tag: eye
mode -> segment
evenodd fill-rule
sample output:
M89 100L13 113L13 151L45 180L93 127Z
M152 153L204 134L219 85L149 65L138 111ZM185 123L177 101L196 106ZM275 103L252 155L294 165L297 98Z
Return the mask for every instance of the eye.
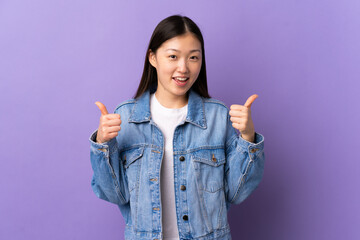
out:
M198 58L197 56L191 56L194 57L195 59L199 59Z
M171 59L175 59L171 57L177 57L175 55L171 55L169 56Z

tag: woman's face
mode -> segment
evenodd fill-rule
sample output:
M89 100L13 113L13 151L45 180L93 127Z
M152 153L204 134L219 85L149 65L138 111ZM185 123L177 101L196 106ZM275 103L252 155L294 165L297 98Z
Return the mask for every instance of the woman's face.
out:
M149 60L152 66L156 68L158 79L158 86L157 88L158 94L172 98L177 97L183 97L195 82L200 72L202 62L201 43L194 35L190 33L189 33L172 38L164 42L158 49L155 54L150 51ZM187 79L183 82L182 79L175 79L178 77Z

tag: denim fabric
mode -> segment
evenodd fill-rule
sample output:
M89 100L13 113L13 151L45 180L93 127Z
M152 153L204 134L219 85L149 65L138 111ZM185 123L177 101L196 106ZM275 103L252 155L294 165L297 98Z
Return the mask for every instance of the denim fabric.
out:
M194 91L190 89L188 103L188 112L185 120L175 128L173 142L174 181L177 221L180 239L231 239L230 230L227 217L227 212L232 204L238 204L245 200L257 187L263 177L264 165L264 137L259 132L255 132L255 143L249 142L240 137L232 126L227 106L221 101L211 98L203 98ZM90 135L90 158L93 171L91 186L95 194L99 198L118 205L126 223L125 234L125 239L162 239L160 177L160 170L164 149L164 141L163 134L151 118L150 109L150 94L154 91L148 90L137 99L130 99L118 105L114 112L120 114L122 123L118 136L108 142L100 144L96 142L97 129Z

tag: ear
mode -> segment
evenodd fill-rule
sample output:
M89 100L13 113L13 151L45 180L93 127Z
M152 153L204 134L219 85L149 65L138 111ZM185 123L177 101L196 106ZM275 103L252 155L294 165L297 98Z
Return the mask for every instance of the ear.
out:
M155 68L157 67L156 57L155 55L151 50L150 48L149 51L149 61L151 65Z

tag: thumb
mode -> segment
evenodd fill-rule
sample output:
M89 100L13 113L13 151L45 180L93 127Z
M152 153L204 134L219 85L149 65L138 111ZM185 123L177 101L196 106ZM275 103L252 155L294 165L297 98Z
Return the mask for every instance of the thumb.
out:
M94 103L98 106L98 107L100 110L102 115L107 115L108 113L107 109L106 109L105 105L98 101Z
M245 106L249 108L251 107L251 105L258 96L257 94L253 94L253 95L249 97L244 105Z

